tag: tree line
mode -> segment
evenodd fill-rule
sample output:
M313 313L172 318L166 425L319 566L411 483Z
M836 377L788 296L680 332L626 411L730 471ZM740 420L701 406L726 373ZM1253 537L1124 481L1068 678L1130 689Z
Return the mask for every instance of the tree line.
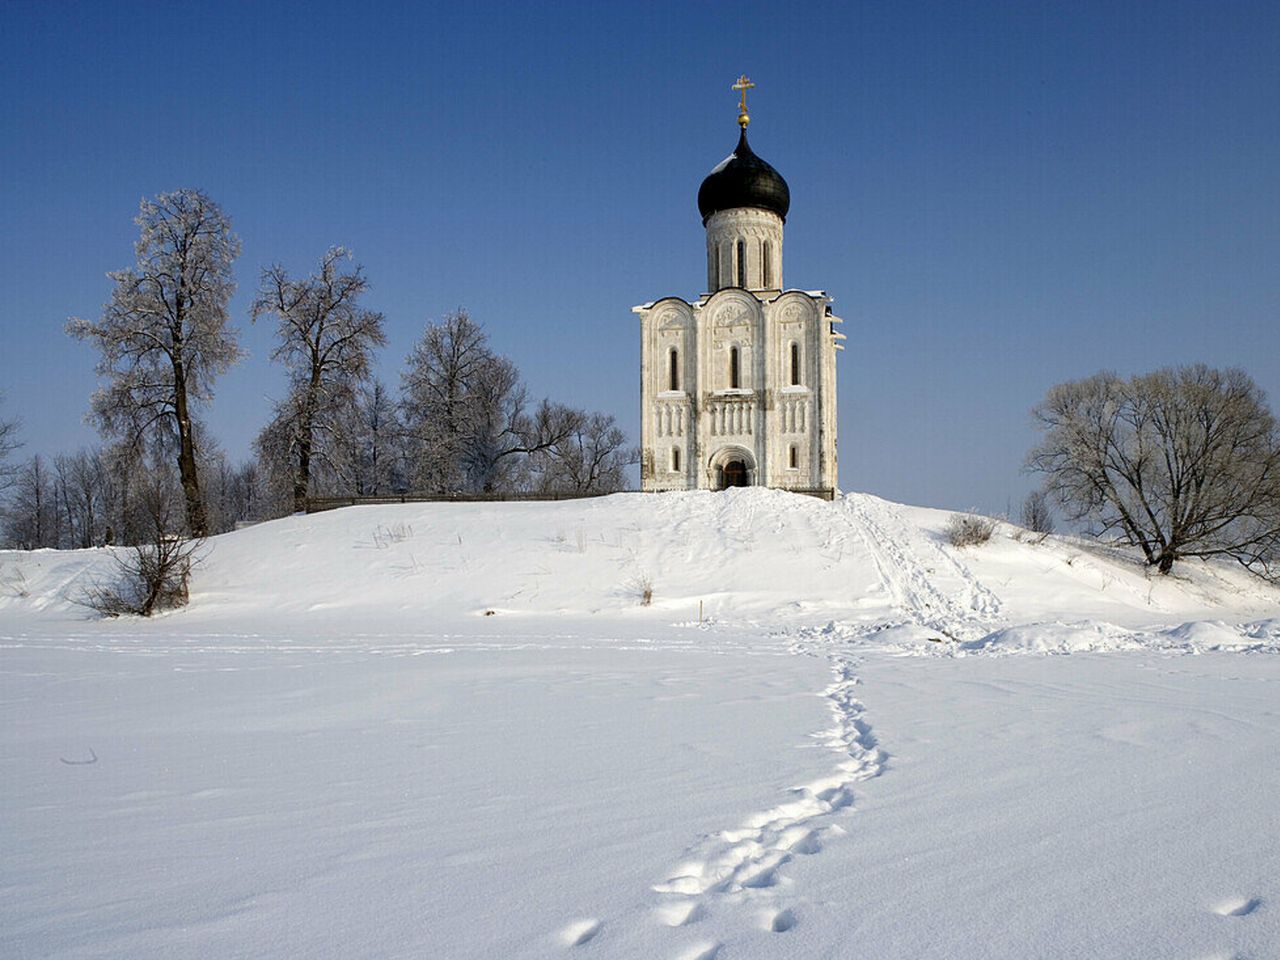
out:
M361 304L370 282L346 248L329 248L311 275L294 277L278 264L263 269L249 317L275 323L273 359L285 370L287 389L254 442L252 459L232 465L200 418L213 400L215 382L243 356L227 307L235 287L232 268L241 248L224 211L200 190L181 190L141 201L134 267L110 273L112 293L98 320L72 318L66 332L95 348L100 386L91 399L89 415L104 440L97 448L14 464L18 423L0 419L0 484L4 541L19 548L77 547L150 542L160 516L176 536L202 537L234 528L241 521L269 519L303 509L308 497L407 493L607 492L622 489L636 454L612 416L531 397L514 363L493 349L482 326L461 309L428 326L408 357L397 394L372 374L374 351L386 343L383 315Z

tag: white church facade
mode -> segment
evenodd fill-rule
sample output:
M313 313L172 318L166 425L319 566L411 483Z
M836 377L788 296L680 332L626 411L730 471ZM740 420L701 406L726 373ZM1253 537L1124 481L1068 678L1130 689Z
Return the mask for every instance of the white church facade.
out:
M745 92L751 84L744 76L733 88L741 91L739 142L733 153L712 170L699 189L698 204L706 232L707 292L691 302L670 296L633 308L641 323L641 487L647 491L718 489L735 486L766 486L831 496L837 485L836 355L843 338L825 292L787 289L783 282L783 229L790 202L789 188L777 171L753 153L747 142Z

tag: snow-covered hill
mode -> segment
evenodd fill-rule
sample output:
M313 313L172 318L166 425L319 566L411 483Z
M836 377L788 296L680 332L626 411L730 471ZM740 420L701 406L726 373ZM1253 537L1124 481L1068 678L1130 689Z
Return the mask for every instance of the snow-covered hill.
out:
M770 490L742 489L720 494L619 495L602 499L552 503L426 504L357 507L271 522L210 540L196 573L191 607L156 626L129 623L130 631L208 628L253 619L265 631L347 637L352 631L403 634L469 625L474 617L546 621L568 617L638 625L703 620L776 624L782 628L826 625L843 635L908 645L942 639L942 650L1130 647L1138 643L1257 646L1277 642L1275 629L1262 621L1280 612L1280 593L1230 563L1184 562L1170 578L1151 574L1134 556L1054 536L1041 542L1006 523L986 546L956 549L945 541L948 512L900 505L853 493L832 503ZM0 610L11 623L57 614L81 621L87 614L74 603L87 584L111 575L107 551L0 553ZM646 586L653 592L649 607L640 604Z
M957 551L942 536L949 514L853 494L831 503L761 489L548 503L367 506L267 523L207 542L187 608L149 621L96 619L74 600L113 569L109 550L0 554L0 955L19 957L370 957L730 960L793 957L1280 957L1280 814L1280 656L1280 613L1280 592L1225 564L1184 563L1172 577L1151 576L1130 556L1061 537L1036 542L1006 523L988 545Z

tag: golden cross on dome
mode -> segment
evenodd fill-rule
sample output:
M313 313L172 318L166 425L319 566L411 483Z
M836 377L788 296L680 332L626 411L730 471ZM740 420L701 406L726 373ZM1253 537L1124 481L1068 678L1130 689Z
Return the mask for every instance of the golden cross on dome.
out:
M736 83L730 88L741 93L740 104L740 110L738 121L741 127L745 130L750 121L746 105L746 94L747 90L755 87L755 84L744 74L738 78Z

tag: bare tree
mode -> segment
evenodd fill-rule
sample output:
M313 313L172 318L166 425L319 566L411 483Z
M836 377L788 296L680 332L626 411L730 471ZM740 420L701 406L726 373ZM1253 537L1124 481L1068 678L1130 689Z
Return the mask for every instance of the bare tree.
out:
M266 492L261 469L257 460L252 459L235 466L225 456L207 466L208 486L211 501L220 520L219 530L233 530L240 521L268 519L272 515L266 511Z
M369 285L359 265L344 271L342 261L351 259L347 250L334 246L323 256L318 273L304 279L291 279L278 264L264 271L260 292L252 307L253 320L265 315L276 316L279 345L272 355L289 370L290 384L289 396L277 409L276 419L283 422L292 462L292 494L294 511L304 510L311 485L312 462L325 437L355 405L358 387L368 378L372 348L385 344L382 314L360 308L358 301Z
M260 431L253 444L256 459L262 478L265 496L265 514L270 517L285 516L294 511L293 488L294 456L291 443L295 427L281 414L285 411L278 407L272 420Z
M9 462L9 458L21 445L18 436L20 425L19 421L0 419L0 494L4 493L12 484L15 469ZM4 394L0 394L1 401Z
M222 209L201 191L185 189L141 201L136 267L108 274L116 286L97 324L77 317L68 322L68 332L78 339L92 341L101 354L96 371L108 381L93 397L93 416L105 433L175 454L185 507L186 526L195 536L205 536L209 529L206 506L200 490L197 462L195 407L211 399L213 381L240 357L233 329L228 327L227 305L234 288L232 265L241 248Z
M42 547L68 549L93 547L104 543L107 535L110 486L102 458L98 452L82 450L72 455L60 454L50 460L36 456L18 471L14 494L4 514L6 540L16 546L28 548Z
M624 489L626 484L626 467L638 460L638 450L626 445L626 437L611 415L599 413L587 415L579 412L575 429L566 437L535 455L533 461L537 489L543 492L606 493Z
M54 461L54 473L56 478L60 511L64 518L64 535L61 547L85 548L100 545L105 541L107 483L102 458L96 451L81 450L74 454L57 456Z
M351 460L355 493L359 495L378 495L406 490L405 467L405 453L402 442L404 432L393 397L381 381L374 378L361 389L349 433L352 445Z
M515 490L522 486L529 468L529 458L566 441L578 429L582 419L580 411L544 399L530 412L528 408L527 392L509 361L499 358L479 384L474 429L468 443L466 461L469 485L472 490L487 493Z
M61 529L55 478L44 459L37 454L18 469L12 493L4 513L5 542L20 549L56 548L60 545Z
M157 454L149 456L141 443L122 440L105 448L100 455L103 465L105 527L103 537L104 544L134 544L146 541L151 527L147 499L162 489L174 505L182 501L181 488L171 464Z
M1027 495L1023 502L1020 516L1022 527L1034 533L1047 535L1053 532L1054 526L1052 511L1047 493L1042 490L1034 490Z
M530 455L543 451L566 439L578 425L581 415L570 408L543 399L533 410L514 363L490 351L484 330L461 309L428 328L408 359L408 369L403 376L405 429L409 437L416 484L434 492L497 492L514 489L523 482Z
M1195 365L1124 379L1109 372L1054 387L1033 413L1046 435L1028 457L1029 467L1046 475L1046 487L1073 520L1086 519L1096 524L1099 533L1116 535L1140 548L1147 563L1166 575L1181 558L1230 556L1260 575L1274 577L1280 557L1280 431L1260 389L1244 371Z
M476 414L476 385L488 367L498 359L489 349L484 331L465 310L459 309L435 324L429 324L407 359L408 369L402 374L403 420L413 465L413 483L429 492L458 492L465 488L465 458L468 441L473 433Z
M474 492L491 493L516 488L522 479L518 452L528 428L527 412L528 397L515 364L505 357L493 356L488 363L482 366L469 386L468 420L462 455L466 489Z

